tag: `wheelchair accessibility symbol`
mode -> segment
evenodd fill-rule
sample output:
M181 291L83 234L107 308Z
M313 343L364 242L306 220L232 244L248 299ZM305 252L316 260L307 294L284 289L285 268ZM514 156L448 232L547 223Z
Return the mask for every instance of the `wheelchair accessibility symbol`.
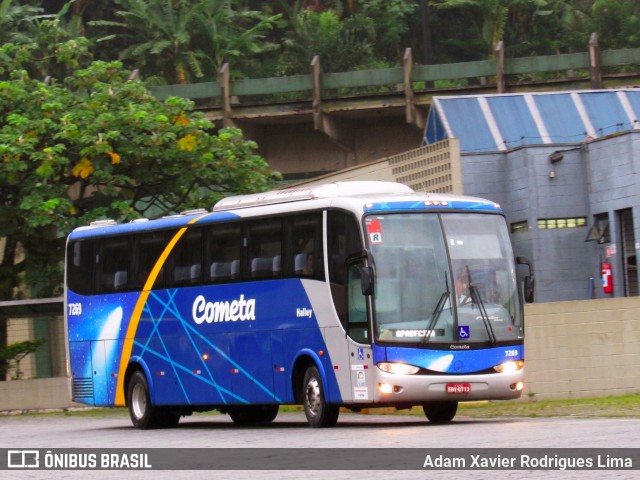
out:
M469 326L458 326L458 339L469 339L470 337L470 330Z

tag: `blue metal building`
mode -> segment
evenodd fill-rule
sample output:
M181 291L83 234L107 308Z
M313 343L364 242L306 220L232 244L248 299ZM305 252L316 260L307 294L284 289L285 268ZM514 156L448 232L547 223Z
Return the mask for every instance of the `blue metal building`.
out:
M528 256L535 262L537 281L537 302L638 295L637 251L640 245L640 88L619 90L577 91L448 97L435 97L425 130L424 143L428 144L448 138L456 138L460 141L463 194L487 197L502 204L510 224L516 254ZM612 267L613 294L603 292L601 269L605 260Z

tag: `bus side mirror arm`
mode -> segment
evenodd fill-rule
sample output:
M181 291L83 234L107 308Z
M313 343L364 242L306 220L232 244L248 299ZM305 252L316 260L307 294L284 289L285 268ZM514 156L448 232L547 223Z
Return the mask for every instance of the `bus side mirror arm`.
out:
M521 256L516 257L517 265L524 265L528 267L528 274L524 278L524 299L527 303L531 303L534 301L535 291L535 278L532 265L528 258Z

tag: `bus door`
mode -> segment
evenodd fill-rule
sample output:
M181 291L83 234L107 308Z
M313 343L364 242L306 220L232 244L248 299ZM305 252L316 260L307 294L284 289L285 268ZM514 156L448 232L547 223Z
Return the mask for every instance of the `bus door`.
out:
M374 383L373 360L371 341L372 336L369 310L369 296L363 293L363 286L371 280L367 278L367 272L361 261L352 264L348 267L347 278L347 333L349 338L348 347L353 398L355 402L373 400Z

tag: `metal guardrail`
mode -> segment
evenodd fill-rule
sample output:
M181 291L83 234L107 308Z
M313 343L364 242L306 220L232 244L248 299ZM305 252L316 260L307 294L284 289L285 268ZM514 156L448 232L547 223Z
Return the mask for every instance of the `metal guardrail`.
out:
M150 89L161 100L173 95L195 100L202 99L212 99L217 104L222 104L222 96L226 94L235 97L255 97L306 93L302 98L312 100L314 87L322 93L343 89L352 91L361 88L391 86L396 89L401 85L409 84L413 88L417 88L421 85L428 85L438 81L493 77L498 79L506 75L542 74L563 71L585 71L584 78L588 79L598 75L602 67L614 67L636 65L640 71L640 48L599 51L596 45L590 45L590 52L543 56L499 59L504 52L500 45L496 53L497 59L434 65L408 65L407 60L411 58L411 54L406 55L402 66L380 69L320 74L319 85L314 86L314 74L264 78L233 80L218 79L218 81L179 85L155 86ZM499 80L494 83L499 90Z
M177 96L197 101L210 119L221 122L223 127L236 126L235 120L264 119L295 115L312 116L315 130L323 132L340 144L343 140L336 135L331 114L337 112L383 109L404 109L406 122L424 128L426 121L426 111L423 107L429 105L433 95L461 94L466 89L481 89L485 92L505 93L508 87L519 89L555 85L564 77L568 83L588 84L589 89L603 89L603 68L631 66L632 76L640 77L640 48L600 51L596 37L593 33L587 52L520 58L504 58L504 45L499 42L494 59L479 61L434 65L414 65L411 49L406 49L401 66L382 69L329 73L321 73L320 57L314 57L310 65L310 74L283 77L231 80L229 64L223 65L217 81L192 84L151 87L151 91L161 101L170 96ZM551 80L531 81L532 85L523 87L521 77L530 74L552 74L565 71L570 73L556 76ZM467 86L451 87L457 81ZM438 82L442 82L447 85L438 89Z

